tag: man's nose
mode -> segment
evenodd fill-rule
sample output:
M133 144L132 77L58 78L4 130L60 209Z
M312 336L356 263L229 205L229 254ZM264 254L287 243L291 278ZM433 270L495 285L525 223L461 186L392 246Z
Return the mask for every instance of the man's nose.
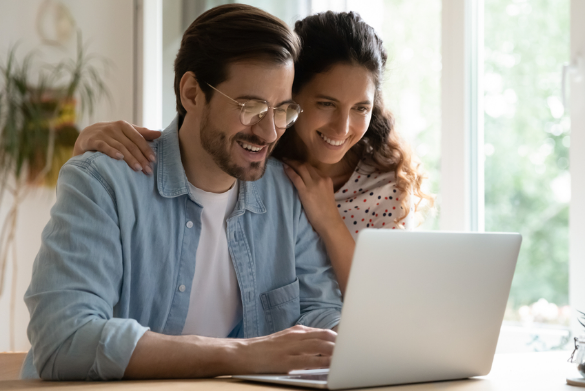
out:
M278 138L278 134L274 122L274 109L270 108L264 114L264 115L259 122L252 127L252 132L257 136L264 140L268 144L275 142Z

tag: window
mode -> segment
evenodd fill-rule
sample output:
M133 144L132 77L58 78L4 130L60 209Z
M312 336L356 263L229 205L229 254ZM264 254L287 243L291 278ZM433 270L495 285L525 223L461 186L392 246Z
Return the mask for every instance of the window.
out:
M569 326L578 333L574 309L585 310L585 285L579 280L585 272L585 207L569 200L585 197L585 111L564 109L561 94L561 66L571 61L574 72L567 75L568 98L573 106L585 105L585 82L579 83L576 55L585 51L585 3L581 0L489 0L413 0L302 0L283 2L251 0L243 2L265 9L290 24L311 13L327 10L356 11L381 34L389 55L384 92L385 103L396 115L398 131L411 143L430 177L430 192L438 194L440 214L425 221L424 229L507 231L521 232L524 238L502 334L504 351L553 349L567 342ZM188 1L184 0L166 0L161 4L162 32L161 48L163 105L161 117L166 125L175 113L172 64L184 29L200 13L227 0ZM144 0L145 4L160 4L161 0ZM585 80L584 64L579 72Z
M568 291L570 178L569 169L570 119L564 110L560 94L562 64L569 60L569 0L525 1L493 0L485 3L484 95L484 138L483 152L485 171L485 231L519 232L524 235L505 318L512 325L529 327L525 340L526 349L548 350L568 342L570 314Z
M381 0L376 2L348 1L348 10L356 11L380 34L388 54L388 58L384 88L385 105L393 112L397 121L397 130L410 144L419 158L429 178L427 191L433 194L440 194L440 129L441 123L440 111L441 49L440 44L441 0ZM438 229L438 219L436 215L427 214L423 224L420 228L425 230Z

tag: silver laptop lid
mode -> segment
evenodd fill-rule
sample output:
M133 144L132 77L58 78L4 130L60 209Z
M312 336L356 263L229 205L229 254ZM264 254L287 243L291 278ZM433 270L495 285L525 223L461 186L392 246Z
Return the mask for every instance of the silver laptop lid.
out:
M490 371L509 293L521 242L520 234L498 233L464 233L392 231L380 230L362 230L358 238L345 299L339 331L329 375L328 388L335 389L443 380L485 375Z

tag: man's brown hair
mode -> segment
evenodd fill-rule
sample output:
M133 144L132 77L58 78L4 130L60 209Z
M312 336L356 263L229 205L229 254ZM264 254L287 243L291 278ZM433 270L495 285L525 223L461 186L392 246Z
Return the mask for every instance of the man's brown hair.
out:
M176 97L176 110L182 118L187 112L182 105L180 97L180 80L186 72L193 71L208 103L213 95L213 91L207 84L215 86L226 80L228 76L228 66L232 63L238 61L256 59L282 64L288 61L296 61L300 48L298 39L294 32L281 20L262 10L245 4L228 4L213 8L199 16L184 33L179 51L175 61L175 77L174 86Z

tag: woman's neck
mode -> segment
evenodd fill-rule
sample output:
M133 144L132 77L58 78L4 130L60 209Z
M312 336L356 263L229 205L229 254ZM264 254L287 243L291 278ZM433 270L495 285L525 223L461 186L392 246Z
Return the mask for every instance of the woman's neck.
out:
M309 159L308 163L317 169L322 175L330 177L333 182L335 192L339 190L350 178L354 171L359 161L359 157L354 152L350 150L346 154L340 161L334 164L326 164L315 160Z
M286 154L284 157L305 162L316 168L322 175L330 177L332 179L335 191L339 190L349 179L353 173L359 161L359 157L354 150L348 151L341 161L334 164L326 164L310 157L305 145L294 131L289 135L285 134L288 138L285 142L291 146L291 149L283 150Z

